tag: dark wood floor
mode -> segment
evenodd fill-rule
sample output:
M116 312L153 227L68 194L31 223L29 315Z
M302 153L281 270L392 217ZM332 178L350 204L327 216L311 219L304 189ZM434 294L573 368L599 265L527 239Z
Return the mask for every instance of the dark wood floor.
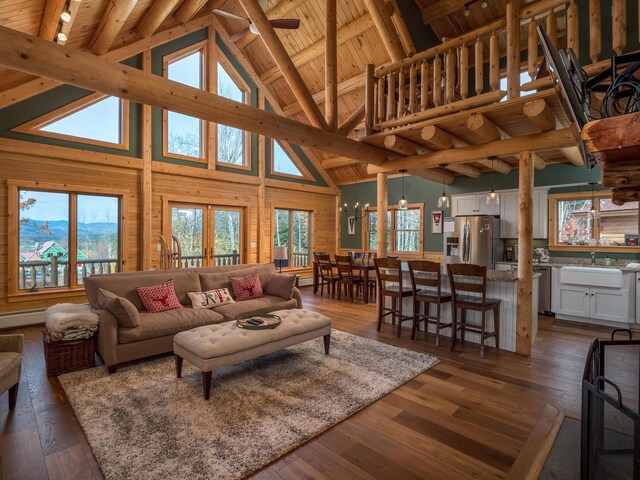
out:
M580 378L588 345L594 336L607 336L607 330L556 322L550 317L540 317L540 332L531 357L526 358L507 352L489 350L485 359L480 359L478 346L467 343L451 353L447 346L435 347L432 337L419 332L415 341L410 341L408 328L399 339L388 325L378 334L375 327L375 306L315 297L308 288L303 288L305 307L329 315L337 329L438 356L442 362L398 389L288 454L255 475L258 479L403 479L524 478L557 420L559 411L578 415L580 403ZM39 327L14 330L25 334L23 377L15 413L8 413L6 393L0 397L0 471L2 479L78 479L102 477L87 441L57 380L46 378Z

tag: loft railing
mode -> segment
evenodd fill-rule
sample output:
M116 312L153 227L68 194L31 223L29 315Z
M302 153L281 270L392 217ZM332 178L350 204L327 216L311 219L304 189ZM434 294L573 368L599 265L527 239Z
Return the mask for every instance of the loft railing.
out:
M600 15L589 15L589 12L598 12L605 3L600 0L589 0L589 9L580 11L574 0L542 0L534 4L523 6L518 13L508 4L506 16L456 38L397 62L377 67L368 64L365 73L365 127L366 135L501 101L506 95L509 99L518 97L521 91L542 90L552 86L547 74L537 79L542 57L538 55L540 44L536 29L541 24L555 46L572 48L578 53L580 37L589 38L589 56L592 64L584 65L587 74L599 73L609 65L609 61L600 61L603 53L603 44L610 45L615 54L622 54L627 44L626 0L611 0L612 26L608 38L603 38L610 29L603 29ZM519 38L527 50L527 71L531 80L521 85L521 50L513 39ZM500 90L501 69L499 62L506 57L507 90ZM588 17L589 28L580 31L580 17Z
M35 261L25 261L19 262L18 280L20 289L27 290L34 288L48 288L68 285L69 278L68 271L68 260L59 260L57 257L53 256L47 260ZM77 273L78 283L82 285L82 278L98 274L113 273L117 272L119 263L117 259L101 259L97 260L82 260L77 262Z

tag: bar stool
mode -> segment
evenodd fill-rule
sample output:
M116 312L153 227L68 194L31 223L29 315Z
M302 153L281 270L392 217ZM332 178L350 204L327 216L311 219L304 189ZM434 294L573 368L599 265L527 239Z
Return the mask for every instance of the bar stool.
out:
M378 286L377 309L377 318L378 322L377 329L380 332L382 323L384 317L388 315L392 315L392 324L395 325L396 315L398 319L397 336L401 336L401 330L402 322L408 320L413 320L413 316L403 316L403 298L412 296L412 291L411 287L404 287L402 283L402 265L400 260L388 258L375 258L374 262L376 269L377 282ZM391 297L391 308L384 307L384 297Z
M325 283L328 288L328 293L334 297L336 285L339 279L334 275L334 267L332 263L328 254L316 254L316 260L318 264L320 276L320 287L321 297L323 294Z
M453 326L452 330L451 351L455 349L458 329L461 331L461 342L465 342L465 334L467 330L471 332L480 334L481 338L480 356L484 359L484 343L486 338L495 337L496 349L499 349L500 309L501 300L486 297L486 267L472 264L447 264L447 270L451 288L452 302L452 320ZM467 323L466 314L468 310L481 312L481 325ZM488 310L493 310L494 322L494 329L491 333L486 331L486 314ZM458 324L457 309L461 309L461 320ZM459 292L473 293L471 295L464 295Z
M377 285L377 276L375 271L366 270L366 274L368 275L369 298L375 298ZM378 257L376 252L368 252L367 255L366 265L368 266L374 264L374 260Z
M345 288L345 297L347 294L347 287L352 303L354 300L354 285L357 291L361 290L364 281L362 277L357 274L354 274L352 266L352 260L350 256L342 256L336 255L335 257L338 273L338 299L340 299L343 284Z
M411 339L415 338L416 329L421 321L424 321L425 329L428 335L428 328L429 324L434 324L436 331L435 345L439 346L440 329L452 327L452 323L441 324L441 304L451 302L452 298L450 294L441 292L441 264L434 262L423 260L413 260L408 262L412 287L413 301L413 321ZM430 305L435 303L436 307L435 315L430 315ZM420 306L424 304L424 313L420 313Z

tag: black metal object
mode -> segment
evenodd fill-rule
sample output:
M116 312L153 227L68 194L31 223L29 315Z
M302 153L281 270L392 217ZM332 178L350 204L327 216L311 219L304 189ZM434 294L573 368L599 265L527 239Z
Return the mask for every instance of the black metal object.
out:
M633 480L640 480L640 414L637 408L633 409L625 405L621 390L618 385L606 376L605 365L605 352L608 347L640 347L640 340L633 340L631 331L626 329L617 329L612 331L610 340L604 340L594 339L588 353L583 376L582 387L581 451L581 471L580 476L582 480L595 480L599 460L602 456L626 454L632 455ZM605 405L610 406L633 423L633 447L629 449L607 449L605 443ZM626 332L630 340L615 340L615 335L620 332ZM605 391L605 385L610 385L616 392L615 398ZM640 381L637 389L640 396Z

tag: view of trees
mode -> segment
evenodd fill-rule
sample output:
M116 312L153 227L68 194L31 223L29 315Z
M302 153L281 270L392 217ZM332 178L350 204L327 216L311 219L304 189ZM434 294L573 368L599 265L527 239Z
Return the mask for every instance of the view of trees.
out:
M218 162L227 163L235 165L243 165L244 161L244 132L236 128L220 124L217 125L217 158ZM236 84L221 64L218 62L217 77L218 75L217 83L218 95L239 102L243 102L244 98L243 92Z
M378 241L378 219L377 212L374 211L369 213L369 250L376 250ZM390 209L387 213L387 248L390 249L391 222L391 213Z
M237 210L215 210L214 223L214 252L216 255L227 254L240 251L240 235L241 227L240 223L241 217L241 212Z
M172 234L176 236L181 242L183 256L196 256L201 257L203 254L203 210L200 208L172 208Z
M169 128L168 148L168 152L178 155L197 158L201 157L200 133L199 135L200 128L199 121L194 131L185 130L177 133ZM169 111L169 123L171 126L172 120L174 115L179 115Z
M304 266L308 265L310 242L310 230L311 214L307 211L303 211L280 209L274 209L274 246L287 246L289 261L283 262L282 266L285 267L289 265Z
M565 243L577 242L581 240L590 240L593 236L593 229L587 213L591 205L591 199L579 199L577 200L568 200L558 201L558 241Z
M419 209L411 209L407 210L396 210L396 231L395 250L405 252L415 252L420 251L420 231L421 225Z

